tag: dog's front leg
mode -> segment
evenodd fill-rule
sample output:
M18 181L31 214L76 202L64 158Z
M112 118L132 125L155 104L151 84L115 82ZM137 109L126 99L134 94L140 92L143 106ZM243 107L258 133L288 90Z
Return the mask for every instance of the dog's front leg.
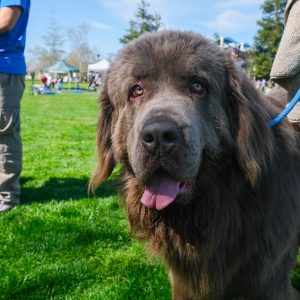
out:
M200 298L195 295L193 295L193 294L185 284L174 272L170 271L169 272L169 277L171 282L172 294L172 300L195 300Z

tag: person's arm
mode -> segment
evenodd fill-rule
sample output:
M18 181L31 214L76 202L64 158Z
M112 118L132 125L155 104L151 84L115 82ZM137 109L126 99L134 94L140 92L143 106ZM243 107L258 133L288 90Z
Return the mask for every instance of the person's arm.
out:
M0 33L4 33L9 31L13 29L22 11L20 6L8 6L8 7L4 7L0 8Z

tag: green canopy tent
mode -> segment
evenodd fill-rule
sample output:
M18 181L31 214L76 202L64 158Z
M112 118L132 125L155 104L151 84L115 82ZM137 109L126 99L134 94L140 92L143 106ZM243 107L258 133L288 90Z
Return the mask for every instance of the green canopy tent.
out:
M45 69L45 72L53 74L68 74L69 78L70 79L71 74L75 72L79 72L80 70L76 67L69 64L64 60L61 60L55 64ZM69 81L69 89L70 87L70 80L67 80Z

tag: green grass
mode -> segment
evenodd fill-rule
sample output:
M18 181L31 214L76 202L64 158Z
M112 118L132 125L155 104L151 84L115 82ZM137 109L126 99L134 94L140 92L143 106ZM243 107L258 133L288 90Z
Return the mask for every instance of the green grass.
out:
M170 299L170 288L165 270L161 264L148 256L143 246L130 236L123 208L119 208L119 200L111 179L99 189L96 197L87 197L87 181L96 163L95 154L95 130L98 111L97 94L88 92L81 94L73 94L67 91L59 95L43 95L33 96L27 87L22 100L22 132L24 153L22 179L22 204L10 212L0 214L0 299Z
M157 260L150 259L143 246L131 237L123 208L118 206L119 200L114 187L112 178L102 185L95 197L87 197L87 185L88 179L96 163L95 154L95 130L98 111L97 94L88 92L81 94L73 94L67 91L59 95L43 95L33 96L27 88L22 101L22 131L24 151L24 162L22 176L22 204L11 211L0 215L0 299L117 299L153 299L157 300L170 299L170 287L165 269ZM300 288L300 269L294 273L292 278L294 285Z

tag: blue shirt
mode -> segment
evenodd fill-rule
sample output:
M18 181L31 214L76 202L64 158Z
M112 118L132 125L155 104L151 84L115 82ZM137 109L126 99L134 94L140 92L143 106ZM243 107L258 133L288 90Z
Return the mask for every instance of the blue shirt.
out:
M0 7L15 6L19 6L22 11L20 15L14 28L8 32L4 33L0 33L0 73L17 74L26 75L26 67L25 62L24 53L26 38L26 29L28 21L30 5L30 0L0 0Z

